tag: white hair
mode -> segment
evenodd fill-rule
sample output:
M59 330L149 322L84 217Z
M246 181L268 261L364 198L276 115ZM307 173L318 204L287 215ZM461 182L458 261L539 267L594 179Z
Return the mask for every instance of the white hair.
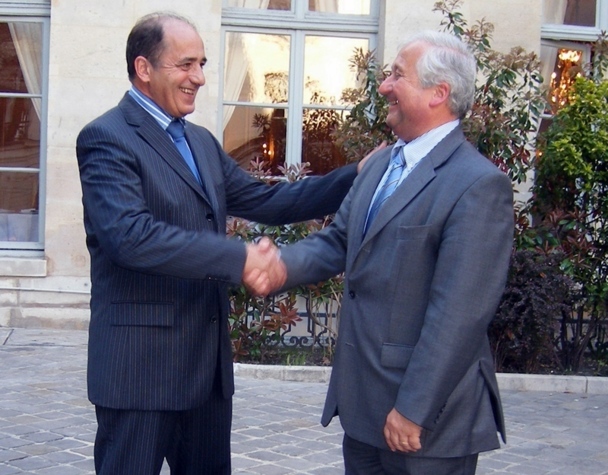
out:
M452 113L459 117L463 117L470 109L473 103L475 90L476 66L476 60L468 46L459 39L451 34L429 30L418 33L410 37L400 45L400 50L416 42L422 42L429 46L422 54L417 63L416 68L421 87L427 88L446 82L450 87L449 106Z

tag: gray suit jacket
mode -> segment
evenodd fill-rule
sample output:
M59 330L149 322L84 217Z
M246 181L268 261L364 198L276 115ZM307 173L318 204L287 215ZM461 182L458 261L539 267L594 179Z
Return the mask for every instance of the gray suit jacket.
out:
M424 158L384 204L365 236L362 232L370 201L389 160L390 148L373 157L356 180L330 227L295 245L281 250L290 275L286 285L320 281L345 270L345 285L336 355L322 421L325 426L337 413L347 434L354 439L386 449L383 432L386 416L393 407L410 420L423 427L422 448L415 456L455 457L498 448L497 428L504 435L504 423L499 394L486 332L504 289L512 245L513 221L512 187L509 178L466 142L461 129L457 127Z
M312 178L293 184L264 185L239 168L205 128L188 123L186 135L204 182L204 189L199 185L169 136L148 113L127 94L118 106L86 126L77 138L77 153L82 185L86 238L91 257L92 290L88 369L88 397L95 404L111 408L146 410L186 410L201 406L208 397L216 375L220 376L225 398L233 394L232 359L227 325L229 284L239 284L246 256L243 243L225 238L226 215L232 215L270 224L299 221L328 214L337 209L356 175L355 164L325 176Z

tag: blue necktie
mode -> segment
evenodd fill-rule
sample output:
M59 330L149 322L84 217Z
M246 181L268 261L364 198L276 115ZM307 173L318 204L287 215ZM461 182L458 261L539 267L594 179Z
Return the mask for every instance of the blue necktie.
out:
M186 141L184 124L178 120L173 120L166 129L173 139L177 148L199 183L202 184L202 182L191 151Z
M402 152L403 147L402 145L393 147L389 168L390 170L387 179L378 193L370 209L365 228L364 233L365 234L371 225L383 203L385 202L394 191L399 183L405 164Z

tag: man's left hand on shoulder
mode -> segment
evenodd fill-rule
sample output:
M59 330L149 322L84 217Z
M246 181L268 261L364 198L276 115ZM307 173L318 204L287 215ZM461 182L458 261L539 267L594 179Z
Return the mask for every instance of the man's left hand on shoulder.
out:
M372 156L377 152L387 147L387 140L383 141L371 151L362 159L358 162L357 167L357 173L360 173L363 168L369 160L371 156Z

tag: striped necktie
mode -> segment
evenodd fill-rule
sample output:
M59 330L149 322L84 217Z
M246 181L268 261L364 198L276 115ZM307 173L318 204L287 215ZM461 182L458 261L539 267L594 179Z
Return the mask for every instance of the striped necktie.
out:
M375 199L370 209L366 223L364 234L367 232L382 205L394 191L398 185L405 166L405 160L402 153L403 145L393 147L389 168L389 174L384 184L377 194Z
M202 182L191 151L185 139L185 128L183 123L179 120L173 120L166 129L171 136L178 150L199 183L202 184Z

